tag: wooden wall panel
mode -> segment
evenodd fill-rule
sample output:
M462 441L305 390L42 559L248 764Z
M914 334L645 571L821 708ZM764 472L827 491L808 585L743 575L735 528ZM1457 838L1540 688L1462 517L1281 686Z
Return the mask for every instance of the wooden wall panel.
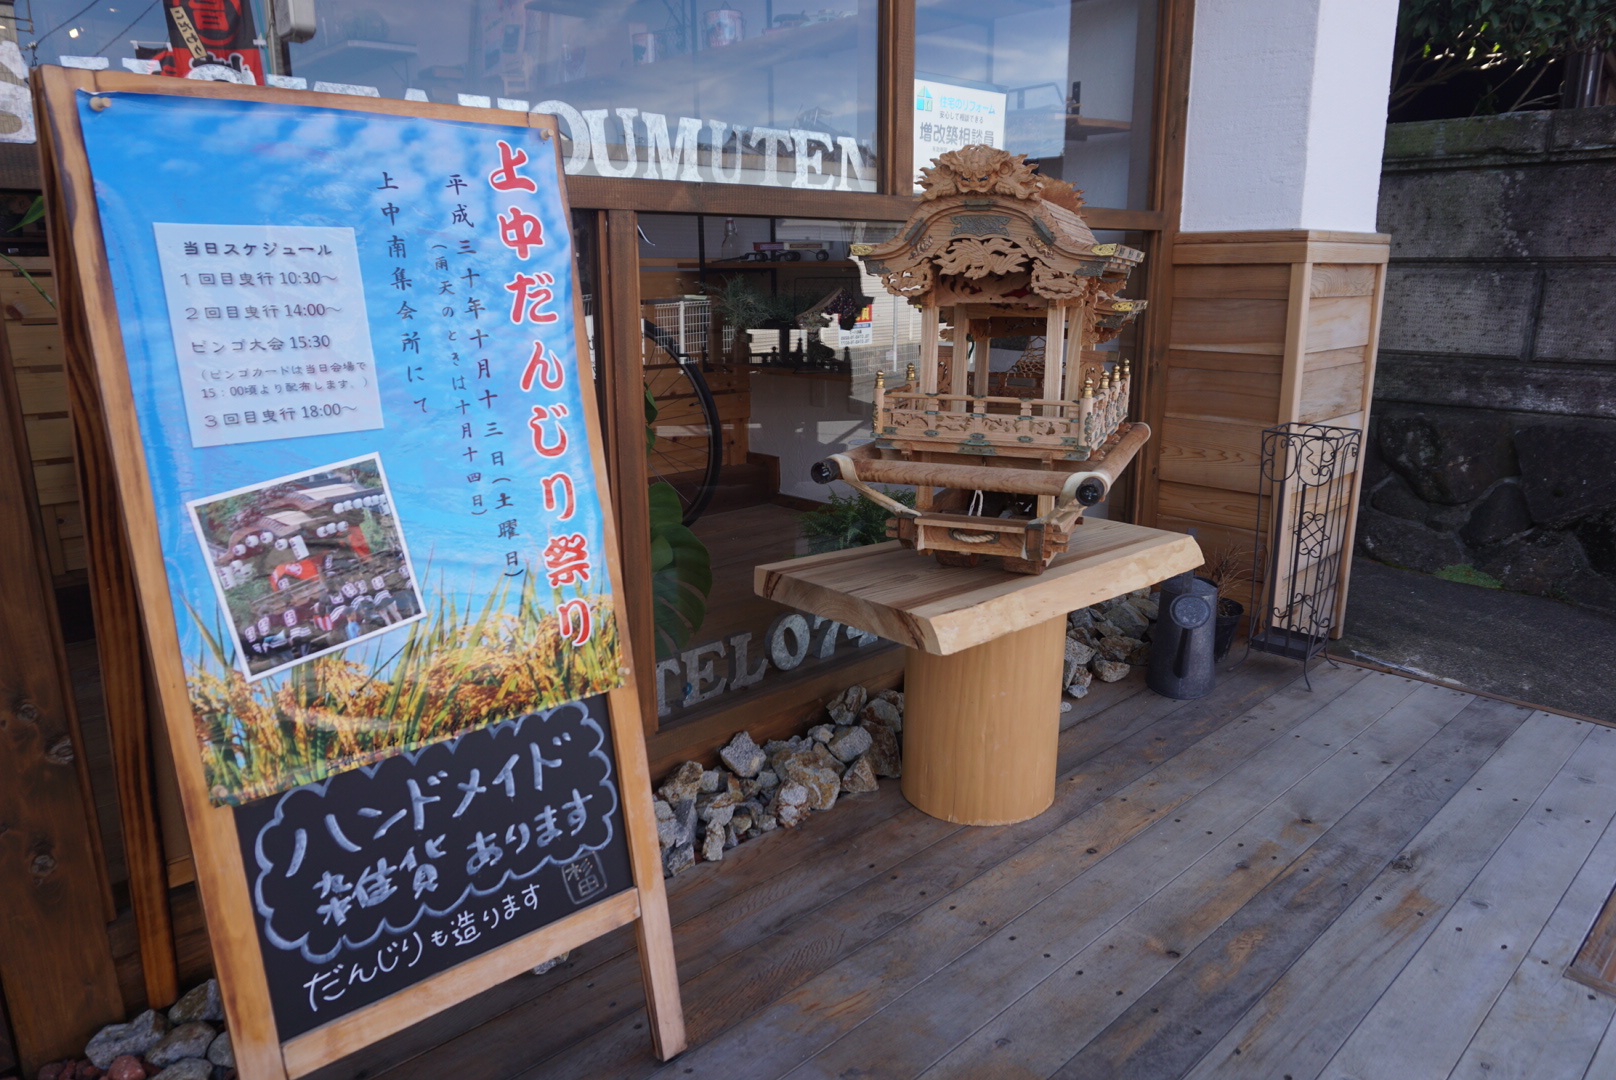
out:
M1278 411L1280 386L1279 375L1244 371L1222 371L1199 367L1173 366L1168 369L1166 381L1166 416L1170 418L1209 420L1232 420L1256 425L1257 430L1270 425Z
M1251 424L1170 418L1163 426L1163 431L1157 436L1160 480L1226 490L1253 493L1257 491L1260 460L1260 430Z
M1227 351L1264 353L1281 351L1285 338L1287 305L1284 300L1261 299L1241 299L1175 298L1170 333L1170 346L1176 348L1221 349Z
M1175 298L1237 299L1263 299L1284 301L1288 298L1289 282L1289 268L1280 264L1254 264L1250 265L1183 266L1175 272L1173 288Z
M1319 423L1331 418L1358 411L1363 397L1365 371L1362 365L1344 364L1304 373L1301 397L1297 420L1306 423Z
M1174 235L1170 335L1165 348L1156 436L1146 453L1155 484L1144 488L1154 499L1139 517L1168 529L1196 529L1206 554L1251 547L1255 537L1261 430L1292 421L1363 428L1367 414L1389 237L1377 234L1280 231ZM1335 625L1340 633L1350 563L1343 566ZM1347 498L1354 504L1362 470L1353 468ZM1351 549L1351 527L1340 542Z
M1316 298L1311 301L1308 316L1307 339L1305 353L1365 346L1368 342L1373 308L1373 297L1340 296Z
M1376 290L1376 273L1374 264L1316 264L1313 269L1310 285L1310 295L1315 298L1356 296L1361 297L1372 297Z

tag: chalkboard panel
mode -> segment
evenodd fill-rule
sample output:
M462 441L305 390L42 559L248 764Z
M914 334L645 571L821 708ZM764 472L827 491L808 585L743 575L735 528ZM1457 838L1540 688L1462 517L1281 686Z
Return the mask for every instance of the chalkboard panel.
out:
M236 826L249 876L257 930L279 1033L288 1040L633 886L603 697L597 697L508 721L235 809Z

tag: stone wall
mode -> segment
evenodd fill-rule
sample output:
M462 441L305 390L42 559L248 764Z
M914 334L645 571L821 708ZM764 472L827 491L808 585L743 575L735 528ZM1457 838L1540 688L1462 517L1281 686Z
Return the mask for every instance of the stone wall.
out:
M1426 571L1467 564L1515 589L1616 611L1616 107L1391 125L1387 130L1378 227L1393 236L1358 550L1382 561Z

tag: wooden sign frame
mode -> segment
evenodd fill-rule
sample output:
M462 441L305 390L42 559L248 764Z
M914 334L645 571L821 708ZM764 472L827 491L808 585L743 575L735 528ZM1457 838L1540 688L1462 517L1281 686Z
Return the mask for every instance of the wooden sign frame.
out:
M96 72L44 66L33 73L51 247L57 265L75 429L87 489L98 478L111 478L117 493L86 491L86 516L103 515L100 533L113 539L90 557L104 559L138 600L155 689L176 768L200 892L239 1072L243 1080L294 1080L620 926L634 924L655 1053L664 1061L684 1050L686 1040L635 677L627 633L621 634L624 683L606 695L634 887L285 1042L280 1041L232 809L211 805L196 737L154 505L95 194L75 99L76 92L150 94L253 101L537 129L556 148L558 177L563 177L555 118L539 114L254 87L107 71ZM596 487L600 491L609 580L619 623L626 627L622 573L607 488L603 443L590 364L578 363ZM577 354L581 362L589 355L582 310L574 288Z

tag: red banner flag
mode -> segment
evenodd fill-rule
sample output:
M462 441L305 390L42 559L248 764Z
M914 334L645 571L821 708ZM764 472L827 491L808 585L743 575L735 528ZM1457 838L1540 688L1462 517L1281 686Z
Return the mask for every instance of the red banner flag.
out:
M256 33L250 0L164 0L171 48L157 56L162 73L170 76L262 86L264 81L263 60L256 42Z

